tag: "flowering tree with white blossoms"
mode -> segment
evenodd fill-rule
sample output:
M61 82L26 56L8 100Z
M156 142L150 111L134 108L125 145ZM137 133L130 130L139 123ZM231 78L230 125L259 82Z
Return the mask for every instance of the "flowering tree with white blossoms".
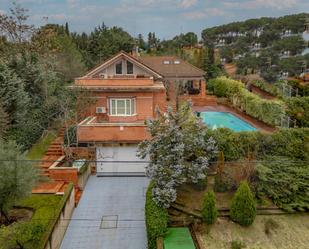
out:
M140 143L138 153L139 157L144 158L149 154L150 162L146 169L146 174L154 182L153 193L153 200L161 207L168 208L172 202L176 201L177 193L176 188L185 182L196 183L206 178L206 173L209 163L209 158L212 158L216 150L215 142L212 138L205 140L206 127L193 113L190 104L185 104L180 107L178 112L174 112L170 106L165 114L158 111L158 115L157 119L147 121L148 129L152 137L151 139Z

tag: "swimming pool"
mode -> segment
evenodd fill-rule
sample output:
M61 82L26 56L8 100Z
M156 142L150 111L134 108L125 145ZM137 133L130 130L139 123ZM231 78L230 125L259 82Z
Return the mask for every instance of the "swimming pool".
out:
M207 112L202 112L201 111L200 116L205 124L210 128L212 129L221 128L225 127L237 132L242 131L254 131L257 129L256 128L232 114L227 112L223 112L205 111Z

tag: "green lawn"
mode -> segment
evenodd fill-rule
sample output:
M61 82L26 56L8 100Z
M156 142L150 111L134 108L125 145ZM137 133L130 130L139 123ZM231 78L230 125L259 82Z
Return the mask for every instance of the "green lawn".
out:
M32 147L29 151L27 157L31 160L36 160L41 159L47 150L49 146L53 141L56 137L57 135L55 131L48 131L48 133L43 137L35 144Z
M243 227L233 222L226 218L219 218L215 224L211 226L203 225L197 235L203 242L203 249L231 249L232 241L242 242L244 249L307 249L309 244L309 214L290 214L288 215L274 215L270 216L258 215L252 225L248 227Z

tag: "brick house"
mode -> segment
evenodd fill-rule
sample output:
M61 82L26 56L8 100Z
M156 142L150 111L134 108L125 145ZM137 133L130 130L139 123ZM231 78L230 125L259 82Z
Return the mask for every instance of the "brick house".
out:
M105 175L134 174L132 175L144 174L145 162L140 159L136 156L136 152L137 144L150 136L146 129L145 120L155 118L155 112L157 107L165 111L168 104L173 104L174 98L171 86L180 82L184 85L183 90L183 98L204 98L206 89L203 71L184 61L172 56L164 56L142 57L130 55L124 52L121 52L90 71L84 76L76 79L74 86L84 91L91 92L91 96L95 99L95 103L88 109L88 117L78 124L77 129L77 137L79 144L96 149L96 170L98 174ZM167 98L167 92L169 92L169 98Z

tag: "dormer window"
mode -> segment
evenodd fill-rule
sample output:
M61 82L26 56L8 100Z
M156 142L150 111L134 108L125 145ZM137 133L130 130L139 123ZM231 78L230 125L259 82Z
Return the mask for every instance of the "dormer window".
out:
M133 63L132 63L129 61L127 61L127 74L133 74Z
M122 74L122 62L120 62L116 64L116 74Z

